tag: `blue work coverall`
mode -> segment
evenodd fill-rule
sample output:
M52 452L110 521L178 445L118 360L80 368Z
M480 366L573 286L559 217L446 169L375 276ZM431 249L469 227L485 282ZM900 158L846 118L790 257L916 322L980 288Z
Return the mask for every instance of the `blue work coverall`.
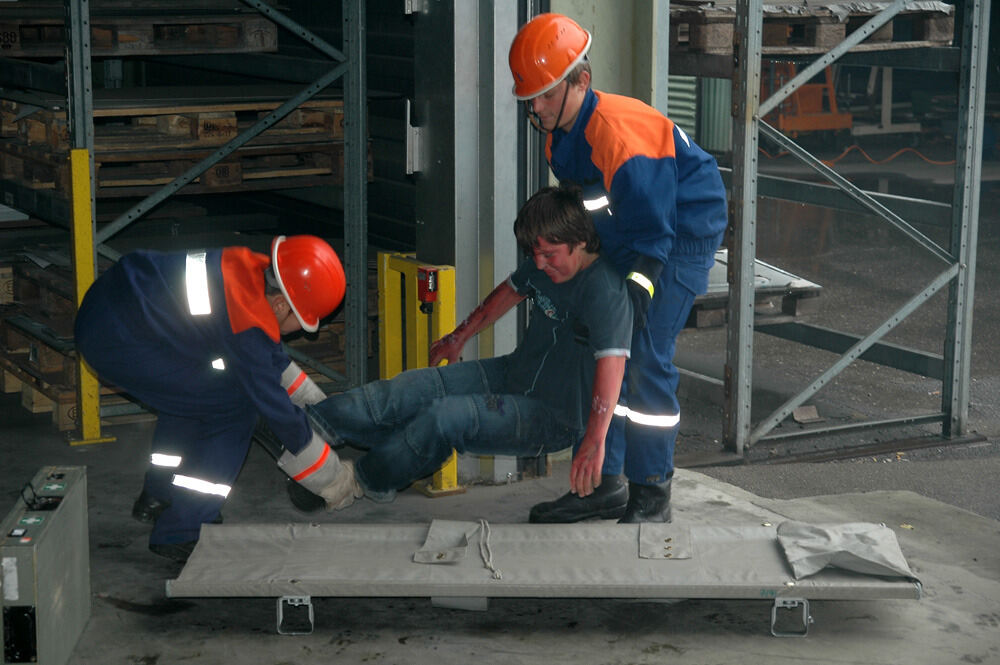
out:
M614 475L624 472L631 482L650 485L666 481L673 472L673 458L680 412L676 394L679 374L672 362L677 336L684 327L696 296L707 291L708 275L728 221L725 190L715 159L695 144L669 119L639 100L589 89L571 130L557 129L548 135L545 154L557 179L580 186L601 240L601 251L623 276L647 272L651 261L662 266L643 328L635 331L621 397L607 437L603 474Z
M75 323L76 348L103 380L123 389L155 411L158 417L152 443L153 463L146 475L144 490L158 500L171 502L154 524L149 544L185 543L198 540L201 524L215 520L244 462L258 417L262 416L287 450L296 453L310 441L311 429L304 411L292 403L279 378L290 361L282 348L277 320L266 298L264 272L270 258L241 247L185 254L138 251L124 256L92 285L81 304Z

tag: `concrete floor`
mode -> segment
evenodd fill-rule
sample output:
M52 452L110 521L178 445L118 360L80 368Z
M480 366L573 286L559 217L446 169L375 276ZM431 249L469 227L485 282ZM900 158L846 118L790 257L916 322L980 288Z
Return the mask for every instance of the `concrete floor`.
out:
M402 663L756 663L883 664L1000 663L1000 445L1000 327L1000 189L993 181L985 183L981 211L969 428L978 439L960 447L933 438L940 430L926 426L805 439L797 448L820 451L847 441L851 445L922 438L932 446L830 463L775 464L788 449L767 443L747 452L747 465L687 467L678 472L674 501L676 522L695 524L749 524L794 519L817 522L869 521L890 525L925 592L921 600L817 601L811 606L815 623L805 639L778 639L769 635L770 601L694 600L666 603L560 599L493 599L486 613L434 608L427 598L315 599L316 629L307 636L277 636L274 599L166 599L163 588L180 567L146 551L147 527L129 519L130 505L140 489L152 428L149 422L109 427L115 443L73 447L52 427L48 414L33 415L20 408L17 395L0 395L0 502L12 507L23 484L45 464L87 467L93 612L69 663L175 664ZM928 279L934 266L867 219L817 217L804 210L762 221L759 256L824 286L823 308L809 321L862 334L872 328ZM473 485L465 494L432 500L410 490L389 506L364 502L337 514L303 515L285 497L283 476L260 448L254 448L224 510L227 524L314 521L338 523L421 523L437 518L524 522L530 505L562 494L568 465L557 462L551 476L501 486ZM940 408L939 383L860 362L810 401L830 425ZM763 416L833 361L834 356L756 335L754 417ZM678 460L698 460L720 450L722 408L702 391L685 392ZM944 305L938 296L893 335L892 341L940 353ZM708 374L720 372L726 333L719 329L685 332L680 343L683 360ZM936 182L937 174L908 163L895 178L911 188Z
M437 608L426 598L314 598L315 628L311 635L278 636L274 598L167 599L164 582L177 576L179 566L146 551L147 527L128 519L129 506L139 489L152 426L139 424L112 428L116 443L72 448L35 418L5 407L2 446L5 462L0 493L9 502L42 464L86 466L88 472L92 606L91 618L69 661L72 665L116 663L142 665L191 662L200 664L413 663L659 663L811 663L919 664L1000 662L1000 522L910 492L880 490L829 494L789 500L764 498L691 470L679 470L675 489L676 523L748 525L792 519L820 522L882 522L894 529L909 564L924 586L922 600L813 601L810 612L815 621L806 638L775 638L769 634L771 601L708 599L664 603L593 599L492 599L486 612ZM433 519L487 519L493 523L523 522L529 505L562 493L567 464L556 464L552 476L501 486L472 486L462 495L432 500L410 489L388 506L364 501L341 513L303 515L288 504L283 488L283 477L260 448L254 449L225 509L226 523L281 523L305 521L349 523L425 523Z

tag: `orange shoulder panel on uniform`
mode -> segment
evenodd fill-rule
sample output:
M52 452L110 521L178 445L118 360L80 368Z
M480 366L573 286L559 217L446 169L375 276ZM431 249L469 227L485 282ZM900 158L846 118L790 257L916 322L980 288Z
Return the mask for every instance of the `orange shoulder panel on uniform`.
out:
M652 159L676 158L673 128L673 122L655 109L638 100L629 97L594 91L598 100L585 132L586 138L592 149L592 161L604 175L606 189L610 191L613 178L619 168L633 157L646 157Z
M256 253L245 247L232 247L223 249L221 263L227 309L233 334L238 334L251 328L259 328L275 342L280 342L280 331L277 319L266 297L265 286L264 269L270 265L270 260L267 255Z

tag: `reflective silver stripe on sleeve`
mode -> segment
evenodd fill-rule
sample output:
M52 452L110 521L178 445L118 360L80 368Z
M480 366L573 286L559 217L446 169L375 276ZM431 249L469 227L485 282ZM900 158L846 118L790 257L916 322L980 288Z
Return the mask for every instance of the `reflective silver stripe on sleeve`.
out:
M682 128L676 125L675 126L681 138L689 148L692 145L689 138Z
M585 209L591 212L608 207L610 203L606 195L603 195L594 199L584 199L583 202Z
M638 424L654 427L658 427L667 428L676 426L679 422L680 414L664 415L645 414L628 408L618 403L614 410L614 414L618 416L622 416Z
M207 256L205 252L187 254L186 261L186 271L185 280L190 313L195 316L211 314L212 309L209 297L206 262Z
M219 370L225 370L225 364L223 358L218 358L213 360L211 364L214 369Z
M212 483L204 480L178 474L173 477L173 485L196 491L203 494L217 495L226 498L232 488L228 485Z

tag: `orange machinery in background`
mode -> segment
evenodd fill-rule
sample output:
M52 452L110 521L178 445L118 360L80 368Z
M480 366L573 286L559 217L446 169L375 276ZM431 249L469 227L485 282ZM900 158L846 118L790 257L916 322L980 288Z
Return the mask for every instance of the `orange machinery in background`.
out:
M852 130L853 118L850 113L840 112L837 106L832 67L827 66L820 82L811 81L802 85L765 118L767 122L786 135L795 138L801 133L819 131L831 131ZM761 100L767 99L771 94L780 89L797 74L795 64L785 62L773 62L762 69L762 81Z

